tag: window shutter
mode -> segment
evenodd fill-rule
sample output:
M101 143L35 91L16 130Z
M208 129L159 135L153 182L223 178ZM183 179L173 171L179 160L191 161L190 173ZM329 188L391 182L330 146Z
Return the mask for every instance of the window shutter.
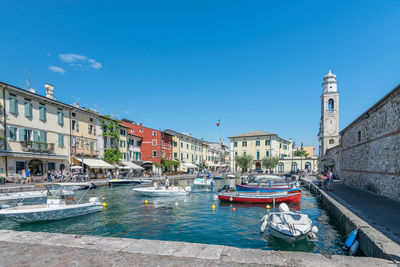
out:
M94 150L94 143L92 140L90 143L90 150Z
M64 135L63 134L59 134L58 137L58 146L60 147L64 147Z
M16 114L17 116L18 112L18 100L15 98L11 97L10 99L9 97L10 113Z
M32 104L30 102L26 102L24 105L24 109L25 117L31 118L32 116Z
M25 141L24 138L24 131L25 133L24 128L20 128L18 129L19 131L19 136L18 141Z
M9 137L10 141L16 141L16 128L14 127L9 127Z
M44 143L47 142L47 132L45 131L40 131L40 142Z
M76 131L79 132L79 124L77 119L76 122Z
M59 111L58 114L58 124L62 126L64 125L64 113L61 111Z

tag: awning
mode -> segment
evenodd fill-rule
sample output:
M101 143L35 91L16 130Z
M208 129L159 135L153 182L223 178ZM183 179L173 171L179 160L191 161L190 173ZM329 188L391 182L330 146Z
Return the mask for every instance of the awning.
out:
M122 161L121 164L125 166L131 168L129 169L138 170L144 170L144 168L132 162Z
M182 163L183 165L190 169L198 168L197 167L197 166L191 163Z
M100 159L90 158L84 158L83 163L87 165L91 168L104 169L113 169L116 168L112 165ZM82 160L81 158L73 157L80 162L82 162Z

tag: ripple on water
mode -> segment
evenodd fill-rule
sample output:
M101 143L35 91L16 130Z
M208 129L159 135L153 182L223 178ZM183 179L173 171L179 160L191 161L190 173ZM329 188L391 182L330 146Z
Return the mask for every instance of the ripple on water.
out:
M103 212L59 221L44 222L22 225L6 220L0 222L0 229L6 229L53 232L63 233L96 235L117 237L138 238L204 243L234 246L244 248L256 248L270 250L284 250L339 254L344 254L341 248L343 244L343 237L328 215L326 211L322 209L313 195L308 190L303 190L301 204L289 204L290 208L309 215L315 225L320 229L317 240L313 242L304 241L298 242L294 245L284 242L276 238L259 232L260 220L267 212L264 204L258 205L213 201L214 192L200 192L192 193L185 197L169 198L154 198L141 196L133 192L130 186L124 187L103 187L90 191L87 197L94 196L106 197L107 207ZM216 181L219 188L223 185L223 181ZM210 209L214 202L216 210ZM145 205L143 200L148 200L149 204ZM232 210L233 206L236 210Z

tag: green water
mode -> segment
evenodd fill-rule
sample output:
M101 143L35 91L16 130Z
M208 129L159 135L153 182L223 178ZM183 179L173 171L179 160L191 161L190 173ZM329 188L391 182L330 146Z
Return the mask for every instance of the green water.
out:
M25 231L38 231L75 234L83 234L118 237L151 239L192 242L233 246L243 248L255 248L269 250L285 250L335 254L344 254L342 247L344 238L338 229L332 222L326 211L322 209L313 195L306 188L302 192L301 204L289 205L291 209L296 209L308 215L319 229L317 240L312 242L305 240L293 245L259 232L260 220L266 213L265 205L229 203L212 200L215 193L211 192L193 192L186 196L176 197L145 197L132 192L132 186L120 186L118 187L103 187L90 191L87 197L96 196L106 198L107 207L103 212L62 220L20 225L7 219L0 222L0 228ZM175 183L183 186L192 184L192 180L175 181ZM221 187L226 181L220 180L215 182L217 188ZM215 202L215 210L210 209ZM148 205L143 204L145 200L149 201ZM235 212L231 209L235 207Z

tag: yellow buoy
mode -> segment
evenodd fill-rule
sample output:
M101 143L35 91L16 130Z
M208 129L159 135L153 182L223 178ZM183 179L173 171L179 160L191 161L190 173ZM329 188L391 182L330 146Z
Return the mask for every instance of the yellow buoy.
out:
M266 205L266 209L270 209L270 206L268 205Z
M148 200L146 200L145 199L144 204L148 204Z
M215 211L215 205L213 203L211 207L213 211L214 209Z
M107 205L104 201L103 206L104 209L105 207L106 209Z

